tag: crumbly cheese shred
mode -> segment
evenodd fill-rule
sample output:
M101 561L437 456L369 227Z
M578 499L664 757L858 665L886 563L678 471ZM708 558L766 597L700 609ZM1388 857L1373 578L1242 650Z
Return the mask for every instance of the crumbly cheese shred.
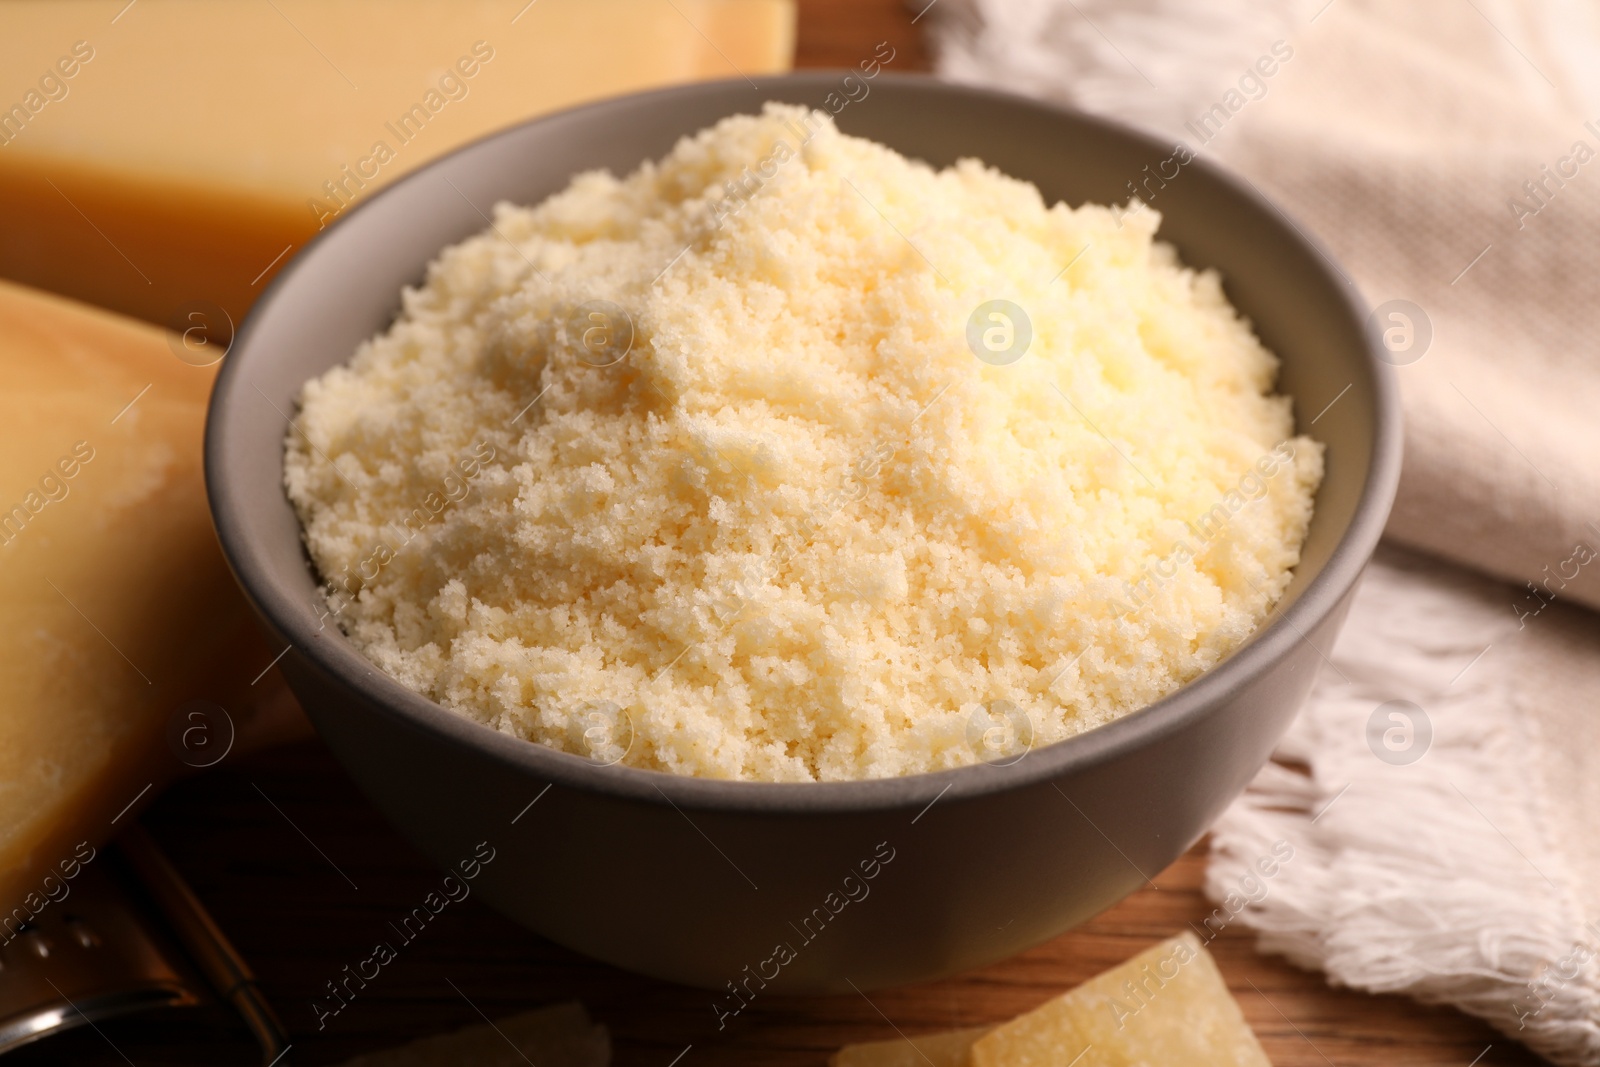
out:
M1277 362L1227 300L1217 274L1184 268L1149 209L1046 205L1035 187L967 159L941 171L835 129L826 115L771 104L758 116L732 116L623 178L592 171L536 207L497 206L493 227L440 253L392 326L303 390L285 480L334 620L369 660L411 689L493 729L594 759L726 780L823 781L897 776L957 766L1058 741L1152 703L1221 661L1262 623L1296 566L1322 472L1322 446L1294 433L1289 398L1273 394Z

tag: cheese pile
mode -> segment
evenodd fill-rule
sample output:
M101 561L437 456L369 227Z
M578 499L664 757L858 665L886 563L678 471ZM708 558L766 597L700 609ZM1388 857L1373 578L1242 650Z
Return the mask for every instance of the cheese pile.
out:
M903 775L1025 753L1151 703L1215 664L1252 634L1291 579L1322 473L1321 445L1294 434L1289 399L1272 393L1277 362L1228 303L1216 274L1187 270L1156 234L1155 212L1045 204L1036 188L968 159L941 171L841 133L824 114L770 104L761 115L728 118L624 178L589 172L537 207L499 206L491 229L441 253L393 326L306 389L287 446L286 482L337 622L369 659L413 690L503 732L599 760L731 780L818 781Z

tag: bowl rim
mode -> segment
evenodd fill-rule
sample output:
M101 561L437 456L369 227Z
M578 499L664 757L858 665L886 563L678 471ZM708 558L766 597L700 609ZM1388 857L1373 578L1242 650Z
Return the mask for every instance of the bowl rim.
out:
M309 240L273 278L241 324L214 384L205 427L204 467L207 494L220 546L239 586L262 620L306 665L363 695L405 727L431 735L438 743L476 751L547 783L628 800L704 811L782 815L927 809L942 799L960 800L1026 787L1088 770L1178 732L1266 672L1339 605L1356 583L1381 536L1399 482L1402 436L1397 382L1368 329L1358 329L1373 391L1371 458L1354 512L1322 568L1286 609L1276 605L1266 622L1217 666L1152 704L1098 727L1029 751L1009 766L981 763L899 777L843 781L782 783L702 778L622 765L607 766L493 729L407 689L363 657L335 626L332 641L305 623L298 602L274 582L254 534L243 520L241 502L252 491L224 474L231 455L227 409L244 390L243 367L261 357L250 344L286 284L324 243L338 239L343 227L335 223ZM1256 211L1310 259L1358 327L1369 317L1366 300L1322 243L1247 180L1197 154L1185 167L1198 168ZM744 79L730 78L634 92L548 113L467 142L401 176L340 215L342 222L479 145L520 135L527 127L624 110L645 98L686 97L747 87ZM1170 143L1119 122L1011 92L944 81L927 74L882 71L874 81L909 93L964 96L1095 127L1156 153L1170 151ZM823 69L763 77L760 92L804 91L830 86L852 71Z

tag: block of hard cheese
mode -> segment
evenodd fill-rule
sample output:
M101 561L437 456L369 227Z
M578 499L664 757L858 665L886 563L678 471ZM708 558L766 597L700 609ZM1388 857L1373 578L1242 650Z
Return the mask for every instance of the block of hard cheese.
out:
M7 205L0 233L0 275L167 325L198 300L222 306L236 322L293 251L363 196L458 145L530 117L584 101L691 79L760 77L789 67L793 52L794 0L283 0L217 3L212 0L10 0L0 5L0 203Z
M972 1045L973 1067L1188 1067L1270 1067L1270 1063L1204 946L1190 933L1160 944L1035 1010L993 1030Z
M193 699L222 706L241 733L276 688L276 675L249 685L277 653L256 630L215 542L200 469L205 404L215 370L180 361L163 330L0 281L0 635L0 943L31 914L70 893L61 876L129 820L167 781L212 758L193 731L174 748L167 730ZM223 745L221 723L195 720L192 724Z
M342 1067L520 1067L529 1063L542 1067L606 1067L610 1062L610 1039L605 1027L592 1023L581 1003L569 1001L450 1033L426 1038L393 1049L361 1055L345 1062Z
M990 1030L987 1026L846 1046L830 1057L830 1067L967 1067L971 1062L970 1054L973 1044Z

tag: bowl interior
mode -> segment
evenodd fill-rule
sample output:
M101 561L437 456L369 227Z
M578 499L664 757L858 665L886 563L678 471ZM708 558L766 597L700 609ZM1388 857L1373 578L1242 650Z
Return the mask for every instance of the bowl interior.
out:
M742 81L701 84L607 101L524 124L466 147L398 181L348 214L297 256L256 306L237 337L216 388L207 433L207 479L220 539L246 593L272 627L299 652L458 743L488 746L509 758L596 773L587 761L503 737L445 712L378 673L331 627L319 630L320 600L295 515L283 492L282 443L302 383L350 357L359 343L393 322L402 287L420 282L427 264L442 248L486 228L497 200L531 204L560 189L579 171L604 167L620 174L667 152L677 139L736 112L755 112L769 99L820 107L838 87L839 74L817 73L769 79L757 90ZM1111 745L1136 743L1138 734L1227 691L1221 675L1266 664L1274 642L1292 642L1345 591L1376 544L1398 473L1397 430L1392 387L1370 350L1358 295L1336 265L1257 192L1199 159L1178 165L1173 147L1104 122L1014 97L885 73L835 117L841 129L941 167L969 155L1038 185L1047 201L1124 203L1138 181L1164 216L1159 237L1174 244L1188 265L1219 269L1229 297L1283 362L1278 389L1293 396L1297 427L1327 444L1327 470L1300 563L1278 617L1221 666L1155 706L1051 748L1077 746L1085 759ZM933 793L949 775L986 774L981 767L896 781L907 803ZM883 782L789 787L815 791L889 787ZM602 779L620 782L653 772L607 767ZM782 789L737 783L701 783L681 788Z

